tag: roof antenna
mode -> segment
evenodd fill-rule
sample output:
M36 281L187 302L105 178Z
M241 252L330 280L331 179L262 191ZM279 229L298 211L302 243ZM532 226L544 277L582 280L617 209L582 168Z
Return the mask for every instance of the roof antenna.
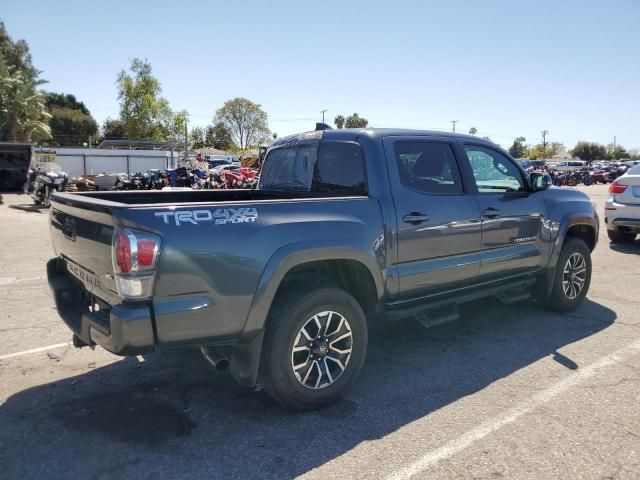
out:
M319 123L316 123L315 131L318 131L329 130L333 128L328 125L327 124L318 122Z

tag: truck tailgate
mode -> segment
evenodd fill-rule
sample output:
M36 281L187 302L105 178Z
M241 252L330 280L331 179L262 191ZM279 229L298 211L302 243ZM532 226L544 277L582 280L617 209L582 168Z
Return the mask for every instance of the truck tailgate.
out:
M111 215L107 212L101 212L56 202L54 198L52 202L50 228L52 243L56 254L64 259L69 272L83 283L86 289L97 296L110 297L117 292L113 276L112 255L113 221Z

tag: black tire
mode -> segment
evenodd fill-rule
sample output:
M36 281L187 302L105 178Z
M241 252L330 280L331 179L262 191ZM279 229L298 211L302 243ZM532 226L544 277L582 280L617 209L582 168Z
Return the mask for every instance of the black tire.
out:
M365 359L368 339L366 319L362 309L358 303L350 294L338 288L322 288L314 291L291 290L275 299L277 303L270 311L264 342L260 367L260 382L267 394L275 400L289 408L305 411L320 408L336 402L343 394L361 370ZM317 369L311 373L327 380L327 386L317 388L304 386L294 372L294 345L302 329L314 316L329 310L338 314L332 325L335 326L340 315L347 320L346 326L350 326L351 337L350 342L351 354L346 360L345 368L338 375L334 370L335 380L328 384L329 376L317 375ZM335 365L327 359L324 363L325 369L328 364ZM307 363L312 359L310 351ZM318 370L322 368L318 362ZM313 363L309 367L310 371Z
M584 240L574 237L569 237L565 241L557 263L551 293L547 300L547 307L558 312L570 312L576 310L584 300L589 288L592 270L590 251ZM565 293L565 269L567 268L569 260L574 254L580 256L584 261L584 274L582 286L579 292L572 298L576 282L566 280L574 286L568 285L569 293Z
M633 232L625 232L617 230L607 230L607 234L611 242L620 243L630 243L634 241L637 235Z

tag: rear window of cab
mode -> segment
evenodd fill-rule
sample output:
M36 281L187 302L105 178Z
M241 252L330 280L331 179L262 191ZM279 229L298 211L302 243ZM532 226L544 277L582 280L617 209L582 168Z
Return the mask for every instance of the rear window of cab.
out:
M363 195L367 194L365 167L360 145L354 142L324 141L306 141L273 149L269 151L264 161L260 178L259 188L263 190L290 190L324 194Z

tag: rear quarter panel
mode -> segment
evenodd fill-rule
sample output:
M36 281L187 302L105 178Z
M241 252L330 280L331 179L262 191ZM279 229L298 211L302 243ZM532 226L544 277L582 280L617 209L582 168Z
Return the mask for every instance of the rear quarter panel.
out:
M353 250L370 259L369 265L384 264L384 243L381 239L383 230L378 201L368 198L352 197L270 201L232 204L192 205L181 207L130 208L119 211L121 221L129 226L155 232L161 236L162 242L153 305L159 344L208 343L234 343L242 334L259 284L278 280L276 273L266 268L272 258L278 255L275 262L280 276L282 264L287 268L315 255L308 243L347 255ZM237 224L230 221L216 223L216 219L231 218L238 209L256 209L236 215ZM175 221L190 215L197 221ZM285 262L292 255L296 256L295 262Z

